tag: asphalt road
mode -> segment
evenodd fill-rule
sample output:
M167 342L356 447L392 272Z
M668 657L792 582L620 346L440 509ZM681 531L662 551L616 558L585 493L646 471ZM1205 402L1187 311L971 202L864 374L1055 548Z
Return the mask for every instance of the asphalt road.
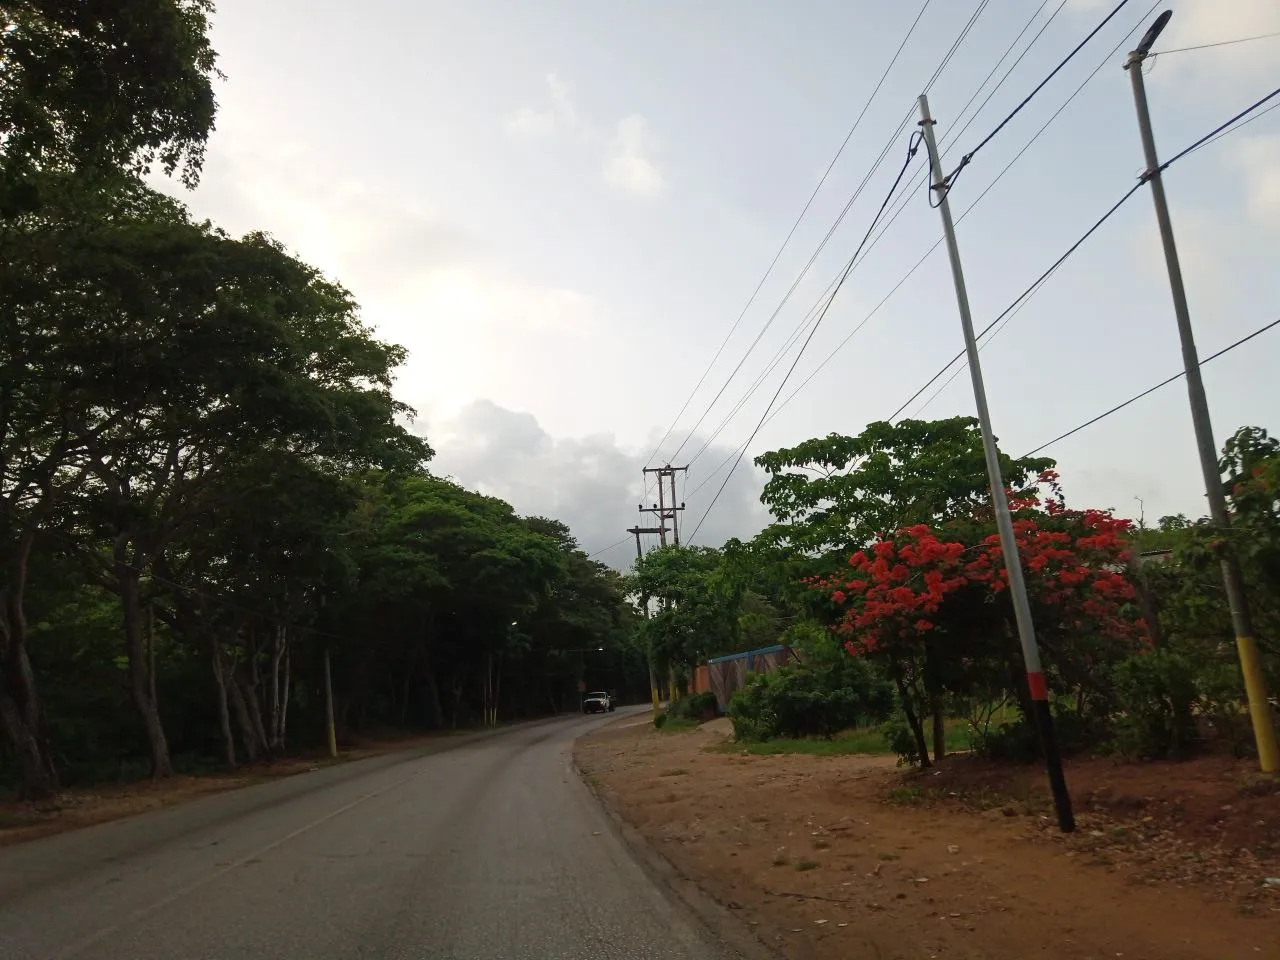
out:
M732 956L634 860L609 819L569 766L572 739L608 720L573 717L512 728L496 734L460 737L449 746L356 762L215 796L176 808L0 850L0 960L210 960L256 958L291 960L438 958L454 960L683 960Z

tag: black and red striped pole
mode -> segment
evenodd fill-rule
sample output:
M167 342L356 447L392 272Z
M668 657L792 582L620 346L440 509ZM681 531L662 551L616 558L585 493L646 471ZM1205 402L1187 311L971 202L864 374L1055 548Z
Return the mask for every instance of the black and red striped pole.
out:
M1050 786L1059 825L1063 832L1073 832L1075 823L1054 728L1022 566L990 418L966 288L947 195L949 184L943 173L936 145L927 97L922 94L919 99L921 125L931 164L931 191L938 199L930 201L940 209L959 307L968 361L980 425L990 488L1027 675L1035 722L1045 758Z

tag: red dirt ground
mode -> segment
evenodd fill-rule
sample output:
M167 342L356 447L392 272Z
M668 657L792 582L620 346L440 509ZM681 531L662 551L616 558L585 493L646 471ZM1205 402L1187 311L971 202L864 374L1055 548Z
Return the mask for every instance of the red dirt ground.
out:
M1038 769L990 767L958 758L937 771L903 772L885 757L750 756L725 746L727 731L723 720L688 733L663 733L630 719L609 726L577 743L576 758L585 775L605 799L683 873L744 919L764 943L787 958L904 960L922 958L1146 958L1150 960L1280 960L1280 888L1264 882L1280 873L1277 852L1280 800L1273 781L1253 779L1240 764L1210 759L1183 765L1122 766L1098 761L1069 765L1068 778L1079 803L1079 831L1066 839L1049 818Z

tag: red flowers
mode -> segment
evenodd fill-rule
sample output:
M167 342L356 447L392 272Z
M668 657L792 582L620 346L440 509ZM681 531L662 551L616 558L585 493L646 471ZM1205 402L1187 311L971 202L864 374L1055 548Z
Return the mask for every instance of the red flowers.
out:
M855 552L848 561L854 573L812 583L846 611L838 629L849 637L849 651L863 654L883 642L908 638L932 631L960 631L959 608L948 609L949 602L962 590L1001 595L1008 588L1008 576L998 535L965 522L935 528L920 524L881 537L867 550ZM1047 470L1038 480L1048 493L1024 492L1013 498L1015 535L1033 604L1054 609L1053 621L1102 634L1140 640L1146 627L1123 608L1134 599L1134 589L1125 576L1128 521L1115 518L1108 510L1067 510L1055 472Z

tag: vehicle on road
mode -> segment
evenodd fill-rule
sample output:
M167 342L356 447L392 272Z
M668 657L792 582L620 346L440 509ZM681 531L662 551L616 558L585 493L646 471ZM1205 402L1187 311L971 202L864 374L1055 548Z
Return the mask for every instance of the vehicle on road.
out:
M602 691L587 693L583 700L582 709L583 713L591 713L612 712L616 709L616 705L609 693Z

